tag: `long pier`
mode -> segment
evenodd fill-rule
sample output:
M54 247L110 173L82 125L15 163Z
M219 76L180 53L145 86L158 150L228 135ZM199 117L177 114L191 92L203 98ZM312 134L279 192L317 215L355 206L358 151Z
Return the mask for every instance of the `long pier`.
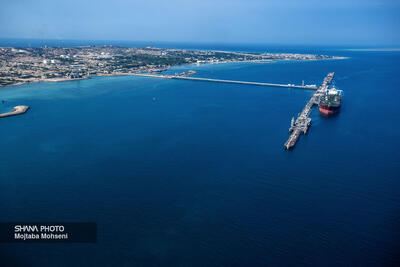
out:
M311 118L309 117L311 113L313 105L318 105L320 101L320 97L328 90L329 86L332 81L334 77L334 72L327 75L324 79L321 85L313 95L299 114L295 121L293 116L291 123L291 127L288 129L291 133L289 139L285 142L284 146L286 150L292 149L295 145L301 134L306 134L311 123Z
M215 82L224 83L237 84L254 85L259 86L278 87L291 88L295 88L313 90L317 90L318 88L317 86L313 85L306 85L284 84L278 84L274 83L258 82L238 81L232 80L214 79L206 78L192 77L176 75L166 75L144 74L140 74L136 73L138 74L131 74L137 76L149 77L158 78L171 79L190 80L194 81Z

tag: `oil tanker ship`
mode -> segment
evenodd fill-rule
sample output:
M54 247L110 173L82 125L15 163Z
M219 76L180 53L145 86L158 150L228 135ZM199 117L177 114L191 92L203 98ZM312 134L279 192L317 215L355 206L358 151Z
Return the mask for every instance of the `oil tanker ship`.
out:
M321 114L328 115L333 114L339 112L340 109L342 96L341 95L342 91L337 89L333 87L332 89L326 91L326 92L321 98L319 105L319 110Z

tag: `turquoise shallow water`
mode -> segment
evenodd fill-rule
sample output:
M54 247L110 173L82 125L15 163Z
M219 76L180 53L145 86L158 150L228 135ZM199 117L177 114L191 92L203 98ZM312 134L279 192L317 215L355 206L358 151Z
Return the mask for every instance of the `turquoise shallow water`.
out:
M307 136L303 136L293 152L283 151L283 145L287 138L290 119L300 111L313 92L303 90L129 77L101 77L80 81L56 83L38 83L0 89L0 98L7 102L0 105L0 112L22 103L32 107L25 115L0 120L0 209L1 221L96 221L100 230L97 244L0 244L0 262L34 266L106 265L111 266L244 266L333 265L380 266L395 263L399 245L400 183L399 179L400 159L398 155L400 130L398 101L399 67L400 54L395 52L358 52L330 51L334 54L350 56L349 60L302 62L283 62L271 64L227 64L177 67L167 72L195 69L200 77L301 84L302 79L309 84L320 84L327 72L336 71L335 84L345 91L340 115L328 119L319 116L317 109L312 113L313 124Z

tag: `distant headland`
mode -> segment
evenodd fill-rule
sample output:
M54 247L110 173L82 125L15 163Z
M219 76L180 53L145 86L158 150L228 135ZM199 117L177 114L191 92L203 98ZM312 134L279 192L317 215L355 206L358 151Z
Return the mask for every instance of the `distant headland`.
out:
M232 62L271 62L279 60L310 60L343 59L345 57L339 57L323 55L284 53L255 53L177 49L168 49L149 47L142 48L132 47L104 46L81 46L77 47L45 47L35 48L13 47L0 47L0 87L10 85L16 85L41 81L57 82L84 79L94 76L106 76L129 75L140 73L157 73L168 69L173 66L191 64L225 63Z

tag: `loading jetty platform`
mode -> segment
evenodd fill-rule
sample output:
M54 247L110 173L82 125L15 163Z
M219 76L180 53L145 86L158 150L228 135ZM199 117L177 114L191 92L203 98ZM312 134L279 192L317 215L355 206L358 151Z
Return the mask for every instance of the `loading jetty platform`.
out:
M15 106L13 109L13 111L5 113L0 113L0 118L2 118L12 116L23 114L29 109L29 106L19 105L20 106Z
M310 116L313 106L319 104L321 96L325 94L329 87L334 77L334 72L327 75L324 79L322 84L316 91L299 114L295 121L293 116L289 130L291 134L288 140L284 143L284 148L288 150L293 148L302 133L306 134L311 124L311 120Z

